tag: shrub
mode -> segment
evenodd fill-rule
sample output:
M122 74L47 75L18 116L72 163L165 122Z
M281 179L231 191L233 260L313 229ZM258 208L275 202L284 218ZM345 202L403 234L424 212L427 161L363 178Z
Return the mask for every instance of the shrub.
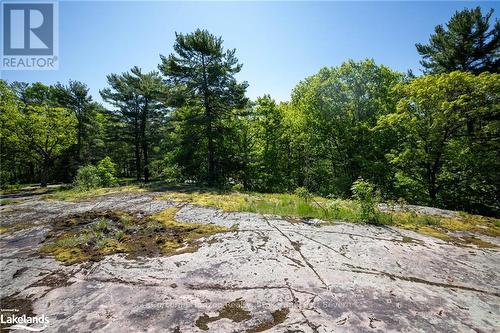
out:
M91 165L87 165L79 168L76 176L73 182L75 187L81 190L87 190L99 187L101 184L101 179L98 170L95 166Z
M233 185L232 188L233 191L240 192L244 190L244 186L242 184L238 183L237 183Z
M80 190L87 190L96 188L101 187L106 187L115 184L117 180L115 176L115 165L109 157L105 157L100 161L98 162L97 166L92 165L88 165L80 167L74 180L73 183L76 188Z
M357 202L359 206L359 217L361 221L371 223L378 223L377 215L376 212L377 196L371 183L360 178L354 182L351 188L353 195L353 197Z
M115 165L112 161L110 157L106 156L102 160L98 162L97 167L101 183L101 186L107 187L112 185L116 183L115 170Z
M327 203L327 207L329 214L332 218L338 218L340 215L341 201L338 199L334 199Z
M299 187L295 189L294 194L300 198L305 199L303 200L308 201L312 196L312 194L306 189L308 188L303 187Z
M10 184L12 184L13 180L12 181L11 173L6 170L0 170L0 188L3 189L8 189Z

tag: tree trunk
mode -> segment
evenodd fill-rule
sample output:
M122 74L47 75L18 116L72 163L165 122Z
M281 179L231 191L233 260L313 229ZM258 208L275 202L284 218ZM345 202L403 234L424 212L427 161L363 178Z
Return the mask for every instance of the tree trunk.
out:
M209 186L213 186L216 182L215 157L215 145L213 135L213 116L209 101L209 93L207 71L204 57L202 58L203 72L203 101L205 109L205 117L207 122L206 133L208 145L208 152L207 156L208 162L208 182Z
M249 176L250 178L248 164L249 166L249 146L247 134L248 133L244 132L243 139L243 148L244 164L242 170L243 168L243 185L244 189L248 189L249 187L250 181Z
M437 196L436 175L435 171L434 173L434 168L430 165L428 165L427 168L428 189L429 198L430 198L432 204L435 204Z
M143 149L144 167L144 178L145 182L147 182L149 181L149 177L148 152L148 147L146 139L143 140L143 144L142 151Z
M46 187L48 182L48 175L49 171L50 161L48 157L45 157L43 160L42 164L41 173L41 187Z
M137 122L137 120L134 125L134 134L135 154L136 174L136 178L139 182L141 178L141 158L140 149L139 134L139 130Z
M146 99L145 103L142 117L141 122L141 137L142 149L144 164L143 162L144 176L144 181L147 182L149 181L149 173L148 152L148 146L146 134L147 115L148 109L148 102Z
M428 185L429 196L433 205L436 203L437 193L438 193L437 178L441 166L441 162L442 150L441 150L437 152L437 153L433 163L428 165L427 169L428 175L429 187ZM445 140L444 138L443 143ZM445 137L446 139L446 134Z
M33 162L29 162L29 169L28 178L30 181L31 182L35 180L36 178L34 163Z
M82 165L81 149L82 133L83 129L82 128L82 124L81 120L78 120L77 133L77 148L76 157L78 165Z
M208 182L210 186L214 185L216 181L215 167L214 148L215 150L212 129L212 125L211 120L208 120L207 129L208 151Z
M437 190L435 185L435 181L429 184L429 186L428 190L430 199L433 204L436 202L437 194Z

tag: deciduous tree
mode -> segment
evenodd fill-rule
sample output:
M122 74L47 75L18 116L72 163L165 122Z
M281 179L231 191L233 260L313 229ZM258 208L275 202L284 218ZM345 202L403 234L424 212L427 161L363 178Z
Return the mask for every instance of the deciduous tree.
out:
M26 151L31 153L33 157L39 163L41 171L40 176L41 185L46 187L48 180L50 168L54 161L63 151L71 146L75 142L76 136L76 119L75 115L65 108L51 106L46 101L44 96L51 89L40 84L35 84L29 92L37 98L30 99L29 104L26 104L9 93L4 83L2 90L7 90L6 94L1 98L2 110L0 115L2 126L2 138L11 145L22 145Z

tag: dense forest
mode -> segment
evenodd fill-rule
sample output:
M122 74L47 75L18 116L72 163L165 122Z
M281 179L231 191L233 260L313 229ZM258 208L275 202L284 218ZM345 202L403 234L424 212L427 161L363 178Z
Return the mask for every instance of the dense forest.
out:
M216 187L231 187L262 192L286 192L301 187L324 196L349 197L353 183L360 178L372 183L383 198L493 215L500 215L500 22L491 20L492 12L483 13L477 8L458 12L445 24L436 27L427 44L416 44L416 50L422 57L423 76L397 72L370 59L359 61L348 60L338 67L325 68L298 83L292 92L290 102L276 103L271 96L265 95L252 102L245 96L247 83L237 81L236 76L242 67L236 56L236 50L224 48L223 39L201 29L188 34L177 34L173 52L159 59L158 71L144 72L137 66L124 73L107 75L108 84L99 91L106 105L95 102L84 82L73 81L51 85L0 81L1 155L1 185L5 188L12 184L61 182L70 183L75 177L101 168L114 169L117 177L135 178L140 181L162 180L203 184ZM115 182L112 176L107 185Z

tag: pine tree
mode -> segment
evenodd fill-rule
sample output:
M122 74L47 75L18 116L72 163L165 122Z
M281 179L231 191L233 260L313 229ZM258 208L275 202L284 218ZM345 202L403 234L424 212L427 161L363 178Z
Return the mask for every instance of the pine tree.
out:
M474 9L466 9L456 12L446 25L446 28L441 25L435 26L435 34L430 36L429 44L425 45L417 43L416 46L417 50L422 57L421 63L426 73L443 73L455 71L455 70L466 71L476 74L486 71L497 73L499 72L500 59L500 22L496 19L492 29L490 31L490 20L493 13L493 8L484 17L479 6Z
M84 158L83 155L90 155L89 149L92 144L89 139L92 135L95 127L97 126L96 121L96 114L98 111L99 105L93 101L86 84L78 81L70 81L68 85L66 86L60 83L56 84L53 89L55 97L59 105L66 108L74 113L77 120L77 140L75 152L75 156L78 166L89 162L88 158Z
M161 56L161 62L159 68L166 78L168 83L176 90L180 97L176 101L178 106L202 107L203 111L203 125L207 143L207 180L210 186L220 182L222 173L219 167L220 163L216 154L222 141L223 123L224 118L229 115L232 109L243 107L246 102L244 95L248 84L237 82L234 75L240 71L242 67L235 55L235 49L224 51L222 38L214 36L207 31L198 29L194 33L186 34L176 34L176 42L174 46L174 52L167 57Z
M136 174L138 181L141 177L141 170L143 170L145 183L149 181L149 151L150 153L149 141L152 120L161 113L163 107L159 100L164 95L163 84L161 78L157 72L143 73L139 67L133 67L130 72L123 73L122 75L112 74L107 77L110 88L106 88L101 91L102 98L118 108L117 112L120 118L127 124L132 134L132 138L135 148ZM141 160L143 163L141 169Z

